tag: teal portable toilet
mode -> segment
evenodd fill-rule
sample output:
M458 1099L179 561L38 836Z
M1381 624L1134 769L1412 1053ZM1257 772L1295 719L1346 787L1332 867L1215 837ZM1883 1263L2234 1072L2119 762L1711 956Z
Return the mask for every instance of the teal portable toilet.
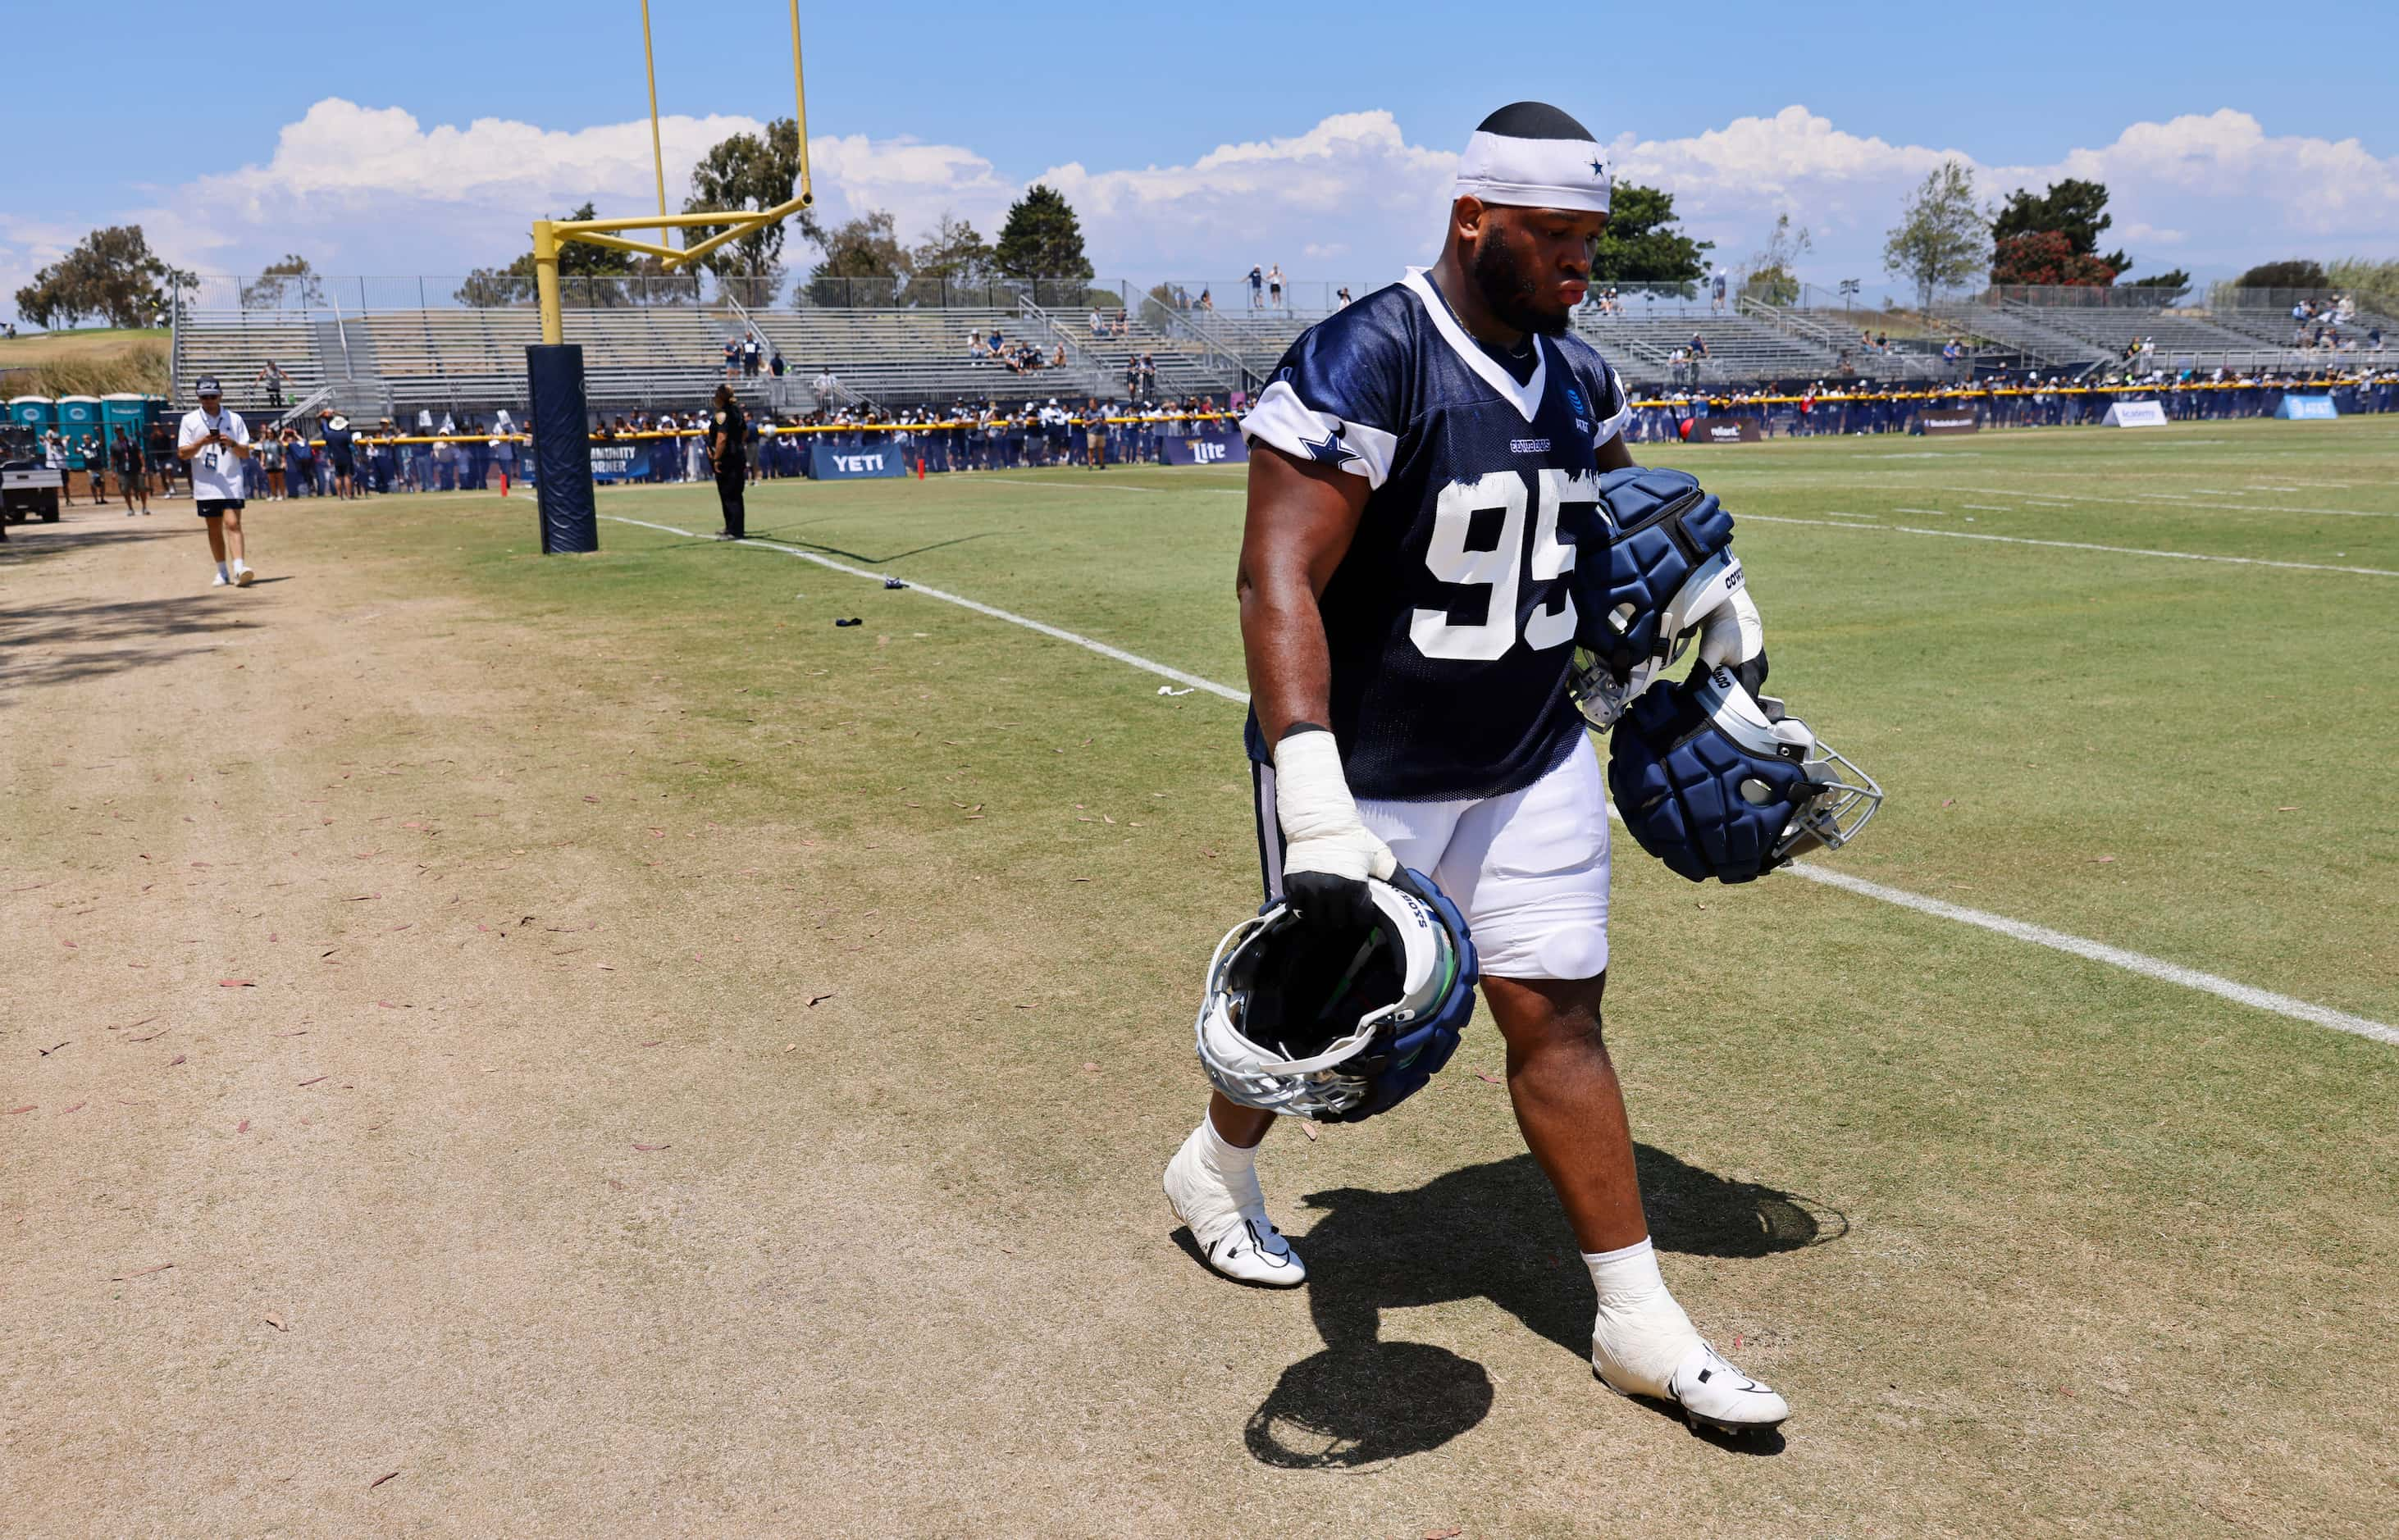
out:
M144 445L147 432L153 417L152 399L138 393L115 393L102 398L103 434L103 443L113 446L116 430L121 427L129 440L138 447Z
M102 403L99 399L87 396L65 396L56 401L57 426L68 441L70 468L87 468L79 449L86 436L99 434L103 428Z
M47 431L55 423L55 404L48 397L28 395L11 399L7 403L7 418L12 425L29 430L37 437Z

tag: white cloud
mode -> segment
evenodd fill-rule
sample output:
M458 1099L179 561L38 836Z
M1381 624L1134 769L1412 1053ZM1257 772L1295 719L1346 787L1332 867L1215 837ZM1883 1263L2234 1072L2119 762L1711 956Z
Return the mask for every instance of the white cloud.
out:
M1219 145L1182 165L1112 169L1068 162L1020 182L977 147L824 135L811 142L819 205L829 220L888 207L912 239L947 208L994 236L1009 202L1036 179L1060 188L1078 211L1103 277L1217 278L1281 259L1295 278L1374 282L1433 253L1455 154L1409 142L1390 112L1329 115L1302 135ZM183 265L233 271L296 249L329 272L447 274L508 259L524 248L529 220L592 198L606 212L637 214L655 203L646 121L562 130L496 118L427 128L405 110L326 99L282 130L270 157L171 189L154 209L136 210L159 250ZM2118 238L2149 267L2170 262L2213 272L2282 255L2399 250L2399 158L2376 156L2354 141L2270 135L2253 115L2229 109L2129 126L2109 145L2067 150L2048 166L1976 166L1986 196L2069 175L2098 178L2111 187ZM1677 140L1618 139L1607 151L1621 176L1669 187L1690 228L1737 264L1784 209L1816 233L1809 277L1878 276L1880 241L1906 191L1945 158L1972 158L1963 147L1891 143L1796 105ZM717 139L760 127L746 117L662 119L671 205L680 205L689 166ZM32 237L0 224L0 273L29 265Z

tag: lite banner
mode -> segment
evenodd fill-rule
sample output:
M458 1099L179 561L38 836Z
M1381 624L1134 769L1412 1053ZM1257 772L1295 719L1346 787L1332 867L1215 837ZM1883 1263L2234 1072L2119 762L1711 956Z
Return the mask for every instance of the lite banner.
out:
M2102 420L2102 426L2118 427L2167 426L2168 420L2162 403L2154 399L2135 401L2119 401L2110 405Z
M839 446L819 443L811 446L811 477L824 480L901 477L910 474L915 460L899 446L888 442L870 446Z
M1978 432L1982 425L1979 414L1969 409L1960 411L1931 412L1920 413L1916 420L1918 432L1927 436Z
M1162 464L1176 466L1245 464L1249 458L1245 442L1237 431L1222 429L1189 437L1159 437L1157 441Z
M2281 399L2274 414L2279 420L2336 420L2339 414L2333 398L2328 395L2297 395L2285 393Z
M1690 419L1687 441L1694 443L1755 443L1763 440L1764 431L1760 420L1753 416L1708 416Z
M598 550L595 495L588 447L588 414L582 351L579 344L529 344L526 349L533 449L537 468L536 499L543 552L590 552Z
M648 440L631 443L599 443L591 445L590 451L590 471L594 480L604 482L646 479L651 471L651 444Z

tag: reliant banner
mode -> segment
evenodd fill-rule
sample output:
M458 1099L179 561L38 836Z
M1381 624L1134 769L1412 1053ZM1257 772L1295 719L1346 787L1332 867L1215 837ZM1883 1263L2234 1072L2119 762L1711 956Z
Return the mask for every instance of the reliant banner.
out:
M1761 420L1753 416L1708 416L1689 419L1687 439L1693 443L1752 443L1763 441L1764 434Z

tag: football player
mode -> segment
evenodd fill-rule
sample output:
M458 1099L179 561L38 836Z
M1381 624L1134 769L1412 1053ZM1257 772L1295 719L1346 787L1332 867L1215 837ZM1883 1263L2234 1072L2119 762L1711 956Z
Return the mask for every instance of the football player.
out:
M1592 133L1557 107L1520 101L1484 119L1462 156L1438 262L1330 316L1296 339L1240 426L1253 450L1238 589L1253 709L1247 727L1267 894L1330 925L1357 925L1369 901L1366 881L1405 867L1429 874L1463 912L1481 956L1484 998L1505 1041L1508 1085L1523 1137L1559 1196L1598 1290L1592 1363L1609 1388L1677 1403L1690 1418L1732 1429L1772 1427L1788 1414L1783 1398L1733 1368L1701 1337L1664 1284L1648 1237L1621 1091L1602 1036L1610 843L1601 766L1567 687L1579 621L1570 590L1578 542L1600 540L1599 476L1633 464L1622 436L1632 410L1613 368L1570 329L1608 212L1611 177ZM1167 1196L1213 1270L1245 1283L1298 1285L1306 1269L1267 1215L1254 1155L1276 1115L1219 1093L1165 1172Z

